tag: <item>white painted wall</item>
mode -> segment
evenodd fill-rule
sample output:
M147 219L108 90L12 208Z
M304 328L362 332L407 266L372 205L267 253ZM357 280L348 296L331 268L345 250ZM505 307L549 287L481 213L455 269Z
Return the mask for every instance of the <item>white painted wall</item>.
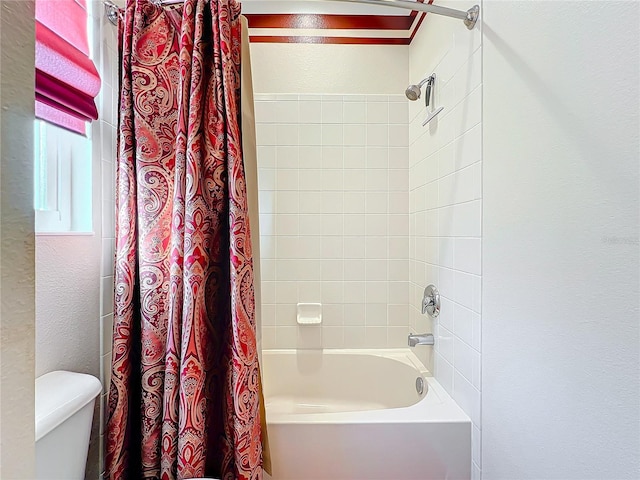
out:
M481 307L482 177L482 50L480 26L469 32L460 22L442 16L428 15L410 47L410 83L416 83L435 72L436 78L434 105L445 109L426 128L421 125L427 114L423 98L410 104L410 166L409 175L411 230L411 273L410 302L411 328L416 333L433 332L436 337L435 348L416 347L415 351L433 372L438 380L473 421L473 478L479 478L481 469L480 418ZM431 283L439 287L442 303L441 315L435 320L420 312L424 288ZM459 1L437 2L452 8L469 8Z
M94 234L81 236L61 235L57 236L41 235L36 236L36 377L55 370L68 370L91 374L97 377L99 373L99 335L98 322L100 283L100 252L101 246L99 236Z
M408 46L308 44L285 44L253 43L251 47L252 69L254 80L254 91L258 93L365 94L402 94L407 87L408 57Z
M34 224L32 168L34 103L34 1L26 1L0 3L0 80L0 233L0 300L0 477L10 479L29 479L34 477L34 438L34 325L35 311L34 288Z
M484 168L482 391L483 477L487 479L636 479L640 477L639 277L639 172L640 4L636 2L534 2L485 0L483 4Z

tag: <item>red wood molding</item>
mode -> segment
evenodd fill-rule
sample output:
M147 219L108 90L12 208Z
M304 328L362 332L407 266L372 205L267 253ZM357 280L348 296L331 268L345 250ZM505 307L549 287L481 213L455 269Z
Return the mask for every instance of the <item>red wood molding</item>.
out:
M409 45L411 38L361 37L338 37L316 36L251 36L249 40L253 43L302 43L325 44L346 44L369 45Z
M246 14L250 29L266 29L274 31L272 35L251 35L250 40L256 43L305 43L328 44L409 45L421 26L426 16L424 12L411 11L408 15L346 15L324 14ZM352 30L387 31L391 30L409 32L410 36L392 37L358 36L351 37L323 35L314 36L282 35L277 35L277 31L282 29L303 29L326 30L328 34L330 30ZM432 4L434 0L428 0L427 4ZM426 0L416 0L422 4Z

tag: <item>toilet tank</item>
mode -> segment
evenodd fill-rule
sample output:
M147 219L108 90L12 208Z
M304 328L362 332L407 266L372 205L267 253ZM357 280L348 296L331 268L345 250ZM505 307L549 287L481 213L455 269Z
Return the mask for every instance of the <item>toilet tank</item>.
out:
M35 394L36 470L36 480L84 480L86 463L93 416L95 398L100 394L102 387L98 379L90 375L61 371L54 371L36 379Z

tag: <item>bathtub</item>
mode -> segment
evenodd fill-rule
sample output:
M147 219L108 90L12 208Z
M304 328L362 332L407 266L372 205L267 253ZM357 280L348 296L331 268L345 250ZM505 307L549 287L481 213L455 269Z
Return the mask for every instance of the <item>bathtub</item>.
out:
M273 470L273 480L420 480L469 479L471 462L471 421L409 349L337 350L264 350L263 355L264 388ZM418 394L417 383L424 383L423 392Z

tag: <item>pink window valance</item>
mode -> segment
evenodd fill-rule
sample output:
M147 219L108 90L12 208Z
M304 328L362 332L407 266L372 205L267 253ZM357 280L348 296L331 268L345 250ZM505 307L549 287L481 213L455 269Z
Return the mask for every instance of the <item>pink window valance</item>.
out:
M89 55L86 0L36 0L36 52L35 56L36 74L36 117L81 134L86 134L86 122L97 119L98 113L94 100L100 89L100 77Z

